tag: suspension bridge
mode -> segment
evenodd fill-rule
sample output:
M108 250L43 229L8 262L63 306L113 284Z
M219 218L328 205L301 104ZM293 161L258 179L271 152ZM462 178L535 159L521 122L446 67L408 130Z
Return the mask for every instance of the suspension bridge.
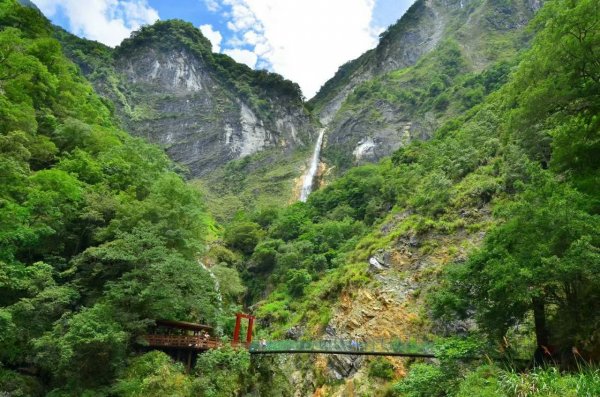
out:
M199 353L229 345L235 348L247 349L251 355L284 354L326 354L347 355L392 356L416 358L434 358L433 344L429 341L394 338L350 339L292 340L267 340L253 341L253 328L255 317L246 314L238 313L236 317L236 323L232 341L222 340L214 336L214 329L210 326L187 322L167 320L157 320L153 333L141 336L139 343L143 349L154 349L161 350L171 355L174 359L184 362L188 369L192 367ZM241 324L244 319L248 320L245 340L241 340Z
M425 341L374 338L376 339L359 340L335 339L327 339L310 341L300 340L281 340L258 342L251 342L248 348L250 354L292 354L309 353L330 354L353 355L386 356L415 357L413 358L434 358L433 347L432 343Z

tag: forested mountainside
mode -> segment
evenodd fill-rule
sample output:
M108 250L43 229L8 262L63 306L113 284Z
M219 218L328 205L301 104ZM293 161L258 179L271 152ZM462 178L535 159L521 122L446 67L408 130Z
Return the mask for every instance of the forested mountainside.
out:
M379 47L344 67L307 106L326 126L325 162L336 167L326 186L312 193L307 202L287 205L293 180L311 153L301 147L315 139L313 123L294 85L269 74L253 72L211 53L209 43L188 24L176 20L145 27L115 50L57 31L35 8L19 6L16 0L1 0L0 15L0 391L11 396L343 396L591 396L600 395L600 236L600 37L599 0L503 1L419 1L383 35ZM436 360L327 355L251 356L243 349L220 348L201 354L190 373L159 350L143 354L138 339L160 318L208 323L222 336L232 335L232 315L240 309L257 315L257 337L268 339L391 339L434 340ZM220 180L221 185L207 194L202 182L183 180L191 175L134 129L135 119L149 131L190 121L204 134L227 138L227 123L243 132L229 143L255 136L257 129L244 130L244 105L276 136L262 150L234 161L241 151L207 166L203 182ZM357 139L382 137L402 119L415 121L407 131L422 131L400 142L393 154L367 150L364 160L380 162L354 167ZM293 128L276 127L283 113L291 117L299 141L290 140ZM266 201L256 190L271 180L276 184ZM197 99L197 114L180 110ZM363 125L368 135L358 137L352 124ZM375 118L366 109L390 109ZM162 133L149 139L165 145ZM224 155L220 143L212 155Z
M223 268L220 274L229 280L219 296L214 280L197 261L215 228L197 190L189 186L177 172L179 168L158 148L121 130L108 105L98 96L73 63L66 59L49 23L37 10L18 6L16 1L0 1L0 380L0 392L13 396L58 395L99 395L113 393L109 387L130 356L136 336L157 318L174 318L220 324L233 311L241 286L235 272ZM151 363L164 370L177 368L159 357Z
M171 19L144 27L115 49L77 37L55 27L55 35L62 44L66 55L78 65L100 95L107 99L122 127L134 135L144 138L163 147L172 160L184 166L187 178L195 179L207 195L209 207L219 220L231 219L237 208L250 208L256 204L281 206L296 199L295 180L301 177L306 159L316 137L316 124L305 107L298 85L266 71L255 71L223 54L212 53L210 42L191 23Z
M358 394L423 396L440 395L592 395L598 392L597 374L592 367L579 384L575 379L543 371L519 378L495 364L479 367L480 361L456 363L456 356L485 356L519 367L521 361L550 354L564 368L598 359L597 328L600 260L598 248L598 143L598 68L599 32L595 16L599 2L553 1L544 6L526 32L533 40L532 48L507 57L504 64L485 67L459 78L455 84L432 95L432 101L450 95L449 106L456 106L428 141L412 141L378 164L352 168L324 188L313 193L306 204L294 204L276 215L265 210L238 219L226 229L225 242L244 257L230 261L248 269L245 276L252 302L263 297L255 311L277 338L368 339L433 335L452 337L475 335L481 338L452 340L440 348L441 363L415 364L398 360L375 360L368 363L361 357L327 356L297 360L291 368L303 368L303 378L295 377L294 388L307 394L314 389L326 396L353 391ZM426 70L427 58L422 63L396 72L424 79L445 65ZM473 85L479 93L471 104L461 109L464 90ZM460 47L444 45L434 51L461 54ZM390 80L372 91L398 88ZM447 66L459 64L456 57L447 57ZM368 96L356 101L366 107L371 103ZM391 386L385 380L408 376ZM488 8L499 2L480 2Z

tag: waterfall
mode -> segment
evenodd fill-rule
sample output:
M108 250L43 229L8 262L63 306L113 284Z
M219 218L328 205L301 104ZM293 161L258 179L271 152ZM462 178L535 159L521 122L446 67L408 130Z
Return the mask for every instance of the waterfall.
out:
M198 264L205 270L207 271L214 282L215 288L215 290L217 293L218 306L218 310L221 314L223 311L223 306L222 295L218 278L215 275L201 260L197 260ZM221 325L218 325L216 329L217 335L221 335L223 330L222 329Z
M325 128L323 128L319 131L319 135L315 147L310 166L304 178L304 179L300 196L300 201L305 202L310 194L312 190L314 179L317 172L320 157L320 153L325 130Z
M222 304L222 296L220 288L220 285L218 280L214 273L205 265L202 261L198 260L199 265L205 270L208 272L210 276L213 280L215 285L215 290L217 293L217 298L220 304Z

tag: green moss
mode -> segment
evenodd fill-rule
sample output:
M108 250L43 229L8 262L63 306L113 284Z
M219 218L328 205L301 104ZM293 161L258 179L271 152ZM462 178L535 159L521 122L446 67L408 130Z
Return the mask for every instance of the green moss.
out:
M133 109L129 115L133 121L143 121L156 119L159 113L150 106L151 105L145 104L139 104Z

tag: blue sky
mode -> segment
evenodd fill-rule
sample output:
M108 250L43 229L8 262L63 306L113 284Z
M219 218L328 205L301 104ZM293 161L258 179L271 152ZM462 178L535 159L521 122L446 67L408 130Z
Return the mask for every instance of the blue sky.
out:
M116 46L135 29L159 19L179 18L191 22L203 32L212 42L214 51L223 52L252 67L274 71L300 84L306 97L311 98L321 85L334 74L338 67L376 45L378 34L401 17L414 0L84 0L32 0L52 22L79 36L99 41L111 46Z

